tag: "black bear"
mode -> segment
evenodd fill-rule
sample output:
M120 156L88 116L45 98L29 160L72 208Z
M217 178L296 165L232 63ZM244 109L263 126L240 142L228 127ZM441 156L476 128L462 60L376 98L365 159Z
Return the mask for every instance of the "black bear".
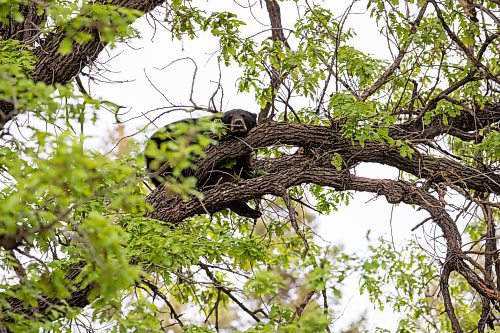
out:
M168 177L193 176L195 170L181 165L168 165L167 158L171 161L175 159L176 152L191 144L200 143L201 135L213 129L191 125L195 124L199 125L204 124L196 119L187 119L170 124L154 134L149 140L145 155L148 170L152 176L152 181L156 187L163 182L168 181ZM228 182L237 182L239 178L248 179L251 175L250 161L251 157L250 154L238 158L233 165L217 166L198 179L196 187L203 190L215 185ZM226 129L226 133L219 139L223 140L232 136L244 136L257 124L257 115L241 109L234 109L224 113L221 119ZM248 206L246 202L242 200L231 202L228 206L232 211L241 216L256 218L260 217L260 212ZM188 160L194 163L200 154L193 153L188 155ZM210 134L211 139L216 139L215 135Z

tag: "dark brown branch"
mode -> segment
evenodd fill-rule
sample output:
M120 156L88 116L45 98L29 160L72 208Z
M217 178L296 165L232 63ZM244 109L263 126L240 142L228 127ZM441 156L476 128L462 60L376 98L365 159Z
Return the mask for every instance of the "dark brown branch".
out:
M487 49L487 48L494 40L500 36L500 33L498 32L488 36L485 40L480 49L477 56L478 60L480 60Z
M291 200L290 195L284 190L282 195L281 195L287 208L289 214L290 222L293 228L296 233L302 240L304 244L305 251L307 252L309 249L309 245L307 240L305 236L301 230L300 230L297 219L297 214L294 207L293 206Z
M36 50L35 54L39 59L33 77L33 81L40 81L49 84L68 82L86 66L93 62L106 45L101 39L98 26L89 28L85 28L85 32L90 34L94 37L85 44L79 45L74 45L73 51L68 55L62 55L57 51L62 40L67 37L67 33L63 30L54 32L49 35ZM105 1L101 0L100 2L110 5L143 11L146 13L151 11L162 3L162 0L121 0Z
M246 200L267 194L282 195L284 188L306 183L313 183L342 191L346 190L370 192L385 196L390 203L405 203L418 206L428 211L434 222L441 228L447 243L449 253L454 253L455 262L450 260L446 264L464 276L473 288L489 299L499 300L500 296L495 287L483 279L465 264L461 255L461 237L456 225L447 213L441 202L423 189L406 182L374 179L353 176L345 170L337 171L331 164L330 156L326 153L322 155L299 154L268 160L258 160L254 165L260 170L267 172L265 175L236 184L221 184L205 192L206 199L201 203L194 198L185 202L178 200L167 200L161 187L151 193L147 199L156 209L148 216L165 221L178 222L188 217L208 211L213 212L223 209L233 200ZM416 175L426 175L443 178L442 174L435 175L434 168L441 168L448 178L456 174L461 183L478 187L474 178L493 186L497 175L493 174L488 177L474 169L464 169L459 163L444 159L427 156L404 160L396 151L392 152L390 148L379 143L367 143L363 149L343 140L333 129L318 126L269 122L259 127L243 140L229 140L209 149L206 160L200 161L200 168L222 161L227 155L233 158L250 151L252 146L261 147L276 144L293 144L309 147L319 147L319 152L338 151L354 160L361 161L377 160L384 164L393 163L409 170L416 167ZM83 307L89 304L87 297L90 289L77 290L67 301L69 305ZM11 303L15 312L29 314L31 310L26 308L19 302L12 299ZM37 309L42 312L48 310L42 306ZM60 300L52 300L52 304L59 304Z
M477 76L470 74L464 78L454 83L447 88L443 90L440 94L428 101L424 108L420 112L417 118L418 119L423 117L427 111L432 110L436 107L438 102L443 99L451 93L456 90L470 82L478 81L482 78Z
M500 194L500 175L491 171L487 172L469 167L449 159L415 154L412 159L402 157L397 149L381 143L366 143L364 147L352 145L350 141L344 140L336 130L326 127L301 124L270 122L259 126L251 132L246 138L237 140L230 140L207 150L207 158L198 164L197 176L205 174L214 166L249 153L254 149L276 145L289 145L310 148L317 148L323 151L340 153L349 166L359 162L371 162L395 167L401 170L412 174L420 178L432 179L436 181L453 183L483 192L490 192ZM500 117L500 112L496 112L495 117ZM403 130L399 135L407 136ZM399 139L398 135L394 135L393 139Z
M476 111L472 114L464 112L454 118L449 119L448 124L444 124L441 117L434 117L429 125L424 125L420 116L416 119L411 119L408 123L400 125L390 130L390 135L401 138L416 139L431 139L443 134L447 134L461 138L467 141L476 138L477 131L500 122L500 102L487 105L481 110ZM440 100L445 99L445 95L439 97ZM432 107L427 109L426 111L436 107L437 103ZM425 112L421 113L422 118Z
M176 320L178 324L182 327L184 326L180 318L183 315L178 315L173 306L168 299L165 294L162 293L157 286L153 283L152 283L145 278L144 278L140 281L144 284L153 292L153 294L161 298L165 303L168 307L170 311L172 317Z
M205 199L202 203L193 198L187 201L183 201L179 199L167 200L161 188L153 192L147 197L147 201L156 209L148 214L148 216L159 220L171 222L179 222L187 217L202 213L219 211L227 207L228 203L236 199L245 200L269 194L280 196L283 187L287 188L306 183L312 183L322 186L327 186L342 191L347 190L369 192L385 196L388 202L394 204L403 202L412 205L417 205L428 211L435 221L441 228L447 241L449 249L460 252L461 237L454 222L448 215L438 200L424 190L405 182L388 180L372 179L354 176L343 171L339 172L332 166L327 164L323 161L318 161L302 156L295 156L295 166L287 169L280 168L281 172L269 174L235 184L227 183L219 185L205 192Z
M478 333L483 333L485 332L486 324L488 324L493 331L494 327L494 324L491 318L491 305L489 299L485 298L486 297L481 297L482 308L481 313L480 319L478 323Z
M492 278L493 267L495 267L495 274L499 273L498 269L499 265L496 241L496 230L494 220L494 216L491 207L485 205L481 205L483 212L484 219L486 223L485 248L485 270L488 276ZM497 274L497 282L499 282L500 277ZM490 279L489 282L494 283Z
M280 42L284 45L287 45L281 21L281 13L279 3L275 0L267 0L265 1L272 29L272 40L275 42ZM277 69L271 66L269 73L271 80L270 89L271 87L271 101L268 101L265 105L261 110L259 114L259 123L260 123L267 119L272 119L273 113L272 111L270 115L271 108L274 108L274 103L277 91L283 80L283 79Z
M440 281L440 287L445 307L445 310L451 323L452 327L454 333L462 333L463 331L460 325L460 323L456 315L452 302L450 293L448 287L448 281L450 277L451 269L445 264L442 271Z
M12 297L5 298L11 308L9 310L0 312L0 322L10 322L14 319L4 315L10 313L20 315L32 316L36 313L38 318L44 318L44 320L56 320L55 314L59 314L63 315L61 308L64 309L65 304L70 307L83 308L92 302L89 299L90 291L94 288L94 284L89 284L84 287L83 288L82 283L78 283L72 287L70 296L64 299L60 298L50 298L42 296L38 298L38 305L34 307L28 306L25 304L23 300ZM71 265L65 279L67 281L75 281L76 277L80 274L85 264L84 262Z
M18 10L23 16L24 20L21 22L16 21L12 16L12 10L17 7L12 4L11 13L7 23L0 24L0 39L5 40L13 39L21 41L27 45L33 45L41 31L40 25L46 18L46 11L41 2L35 1L29 1L28 4L23 5L19 5Z
M301 303L296 309L294 316L296 316L300 317L302 314L305 308L309 303L312 298L316 293L316 291L311 291L305 296L304 300Z
M35 70L32 76L33 81L38 82L43 82L47 84L63 83L67 83L75 76L80 73L83 68L94 62L99 54L106 45L101 39L97 25L94 27L82 29L87 33L94 37L89 41L80 45L75 45L71 53L67 55L63 55L58 52L60 43L67 37L67 33L61 29L48 34L36 49L34 53L38 58ZM162 3L164 0L114 0L112 1L100 1L106 4L138 10L142 11L146 13L151 11ZM0 133L2 132L6 124L16 116L20 110L15 110L13 104L5 101L0 101Z
M267 0L265 1L272 29L271 34L272 32L272 41L281 41L283 44L286 41L281 21L281 12L279 4L276 0Z
M443 295L447 304L447 312L450 317L455 332L461 332L461 328L456 319L447 287L448 276L452 271L456 271L462 275L474 289L484 297L496 301L500 301L500 293L491 282L482 278L465 263L471 260L461 252L461 235L454 221L449 215L440 200L423 189L406 182L381 179L372 179L355 176L344 171L338 171L326 161L301 155L295 155L269 161L267 165L276 164L268 170L280 170L280 172L272 173L235 184L222 184L210 190L205 192L205 200L201 203L194 199L183 202L179 200L169 202L162 198L162 190L153 192L148 198L149 203L156 209L149 216L163 221L176 222L194 214L217 211L223 209L227 204L236 199L247 200L256 196L262 196L267 194L280 195L284 186L286 188L306 183L312 183L322 186L327 186L340 191L347 190L369 192L385 196L390 204L404 203L418 206L429 213L434 223L438 225L442 232L447 244L447 258L441 283ZM283 165L294 165L284 169ZM294 163L289 162L294 159Z

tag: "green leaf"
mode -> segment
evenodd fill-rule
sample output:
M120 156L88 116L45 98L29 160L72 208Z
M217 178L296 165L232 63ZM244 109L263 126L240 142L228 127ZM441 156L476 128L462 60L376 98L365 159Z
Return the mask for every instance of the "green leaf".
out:
M58 49L58 52L63 55L67 55L71 53L73 49L73 42L70 38L66 37L61 42Z

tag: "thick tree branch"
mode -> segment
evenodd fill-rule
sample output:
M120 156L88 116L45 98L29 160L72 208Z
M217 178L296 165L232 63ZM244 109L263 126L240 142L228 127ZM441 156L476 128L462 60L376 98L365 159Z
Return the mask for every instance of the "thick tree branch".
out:
M156 209L149 213L150 217L169 222L177 222L196 214L221 210L230 202L236 199L246 200L267 194L280 195L285 188L306 183L313 183L323 186L327 186L339 190L363 191L385 196L388 202L395 204L401 202L412 205L416 205L426 210L442 231L447 244L448 253L446 265L449 269L456 270L465 277L472 287L476 289L480 294L494 300L500 300L500 295L493 285L484 280L464 263L465 257L461 251L461 238L460 233L455 223L447 213L441 202L423 189L406 182L380 179L372 179L354 176L345 171L338 171L330 164L330 160L321 156L292 155L270 160L260 160L256 164L269 174L235 184L228 183L219 185L205 192L205 199L202 203L195 199L191 199L185 202L176 199L170 200L160 187L149 195L147 200ZM88 297L91 286L81 289L76 289L70 297L65 300L71 307L84 307L90 303ZM30 315L33 309L27 308L19 301L13 299L8 301L15 313ZM48 304L59 304L63 300L51 299L49 303L43 303L37 309L38 313L44 313L51 308ZM76 267L72 275L78 274L80 267Z
M445 310L451 322L451 325L454 333L462 333L463 331L460 325L460 323L457 317L453 306L451 297L448 286L449 286L449 281L450 275L452 270L447 266L445 265L441 273L440 282L440 287L445 307Z
M27 45L33 45L41 32L40 26L46 18L46 11L42 2L36 1L29 1L29 3L25 5L19 5L18 11L23 15L24 20L21 22L15 20L14 18L10 17L6 23L0 24L0 39L6 40L13 39L21 41Z
M439 200L423 190L406 182L358 177L343 171L338 171L324 160L297 155L293 157L295 166L287 169L276 166L281 172L271 173L235 184L227 183L219 185L205 192L205 199L201 202L194 198L187 201L179 199L171 200L161 187L154 191L147 197L147 201L154 207L154 211L147 213L149 217L168 222L179 222L190 216L207 212L213 212L224 209L234 199L247 200L269 194L279 196L284 186L286 188L306 183L312 183L322 186L327 186L341 191L348 190L374 193L385 196L388 202L396 204L402 202L413 205L417 205L428 211L443 231L450 250L460 252L461 237L454 222L447 214ZM285 160L286 165L290 164L290 160ZM274 163L280 163L281 159L277 159Z
M31 79L36 82L43 82L47 84L63 83L67 83L85 67L94 62L99 54L107 44L101 40L97 24L94 27L81 29L93 37L91 40L80 45L75 45L71 53L67 55L63 55L58 52L59 46L62 40L67 37L67 33L63 29L49 33L36 49L34 53L39 59ZM95 1L111 5L138 10L142 11L146 13L151 11L162 3L164 0L114 0L112 1ZM11 120L18 114L19 110L15 110L13 104L5 101L0 101L0 133L2 132L7 122Z
M9 304L10 308L8 312L4 311L0 312L0 322L12 322L14 318L5 317L6 313L16 314L30 316L36 315L47 320L55 320L59 318L55 314L62 314L61 309L66 305L70 307L83 308L89 304L90 304L89 296L90 292L95 286L91 283L83 287L80 282L71 288L72 292L66 299L41 296L38 297L38 305L35 307L29 306L22 300L11 297L6 297L5 301ZM81 272L85 264L83 262L69 267L68 273L65 277L66 281L74 281Z
M63 55L58 52L59 45L64 38L68 37L66 32L63 30L56 31L50 34L45 38L40 46L36 49L35 54L39 60L33 75L33 80L43 82L49 84L68 82L86 66L93 62L106 45L101 39L98 24L93 27L84 29L86 33L92 34L93 38L89 41L81 45L75 45L71 53L67 55ZM104 1L95 1L109 5L143 11L145 13L149 12L161 4L164 0L122 0Z
M211 147L207 150L207 157L198 163L197 177L207 173L216 165L249 153L254 149L276 145L289 145L308 148L316 148L329 153L337 153L341 155L348 166L361 162L371 162L395 167L401 170L412 174L419 178L430 179L436 182L446 182L482 192L492 192L500 195L500 175L491 171L478 170L461 164L454 160L415 153L412 159L402 157L397 149L392 148L388 145L374 142L366 143L364 147L354 145L349 141L343 139L339 133L333 129L326 127L300 124L269 122L256 128L245 138L223 142L219 146ZM408 134L403 131L399 134L403 139ZM401 138L395 134L394 139Z
M434 222L439 226L447 245L447 254L441 286L447 312L455 332L462 332L451 302L447 282L452 271L456 271L464 277L472 287L482 296L493 301L500 301L500 293L492 282L484 279L468 266L467 262L474 262L462 252L462 243L461 236L455 221L451 218L442 202L422 188L406 182L383 179L373 179L355 176L344 170L339 172L330 164L329 159L315 156L293 155L255 163L269 174L235 184L229 183L221 184L205 192L205 199L201 202L194 198L187 201L171 198L162 191L161 187L148 196L147 200L155 209L147 215L153 218L168 222L180 222L187 217L208 212L213 212L221 210L234 200L247 200L268 194L279 196L284 188L311 183L332 188L341 191L358 191L374 193L386 197L387 201L392 204L404 203L417 206L427 211Z
M491 306L490 302L487 298L483 297L481 297L482 308L481 313L480 319L478 323L478 333L483 333L485 332L485 328L487 323L491 324L491 329L495 329L490 318L491 312Z
M431 139L443 134L447 134L458 137L465 140L472 140L477 139L478 131L492 125L500 123L500 101L486 105L482 110L474 111L471 113L465 111L454 118L449 118L446 125L441 117L434 117L429 125L425 125L420 117L413 119L390 130L390 135L393 137L412 139ZM444 95L438 99L445 99ZM438 104L436 103L433 108Z

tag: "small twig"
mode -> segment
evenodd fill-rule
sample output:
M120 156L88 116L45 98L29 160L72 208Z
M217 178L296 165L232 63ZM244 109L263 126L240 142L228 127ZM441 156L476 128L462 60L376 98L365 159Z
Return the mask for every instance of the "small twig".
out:
M297 308L294 314L294 316L296 316L300 317L305 308L309 303L309 302L316 293L316 291L310 291L306 296L299 306Z
M290 219L290 222L293 228L297 234L303 241L306 253L310 249L309 245L305 236L298 226L297 215L296 211L291 202L291 199L289 195L285 190L282 195L282 197L284 201L288 211Z
M412 232L416 230L418 228L423 225L427 222L433 219L431 218L433 217L429 217L425 219L416 225L416 226L411 229Z
M175 310L173 306L168 299L165 294L162 293L157 286L152 283L145 278L144 278L140 281L149 287L148 288L154 293L154 294L162 299L168 307L172 316L173 316L180 326L182 327L184 326L180 318L183 315L178 315Z
M234 296L230 290L223 286L220 282L213 274L209 269L208 266L201 262L197 263L205 272L209 278L212 282L215 288L224 293L232 300L245 312L253 318L256 322L260 322L261 321L256 315L254 311L252 311L248 308L239 300Z
M326 315L328 315L329 306L328 305L328 301L327 297L326 288L325 288L320 292L322 292L323 300L323 313ZM326 326L326 331L330 333L331 331L329 326Z

